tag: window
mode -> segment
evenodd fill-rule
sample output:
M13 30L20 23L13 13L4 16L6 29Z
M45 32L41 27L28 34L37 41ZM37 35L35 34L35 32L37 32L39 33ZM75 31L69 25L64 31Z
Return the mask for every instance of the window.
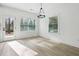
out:
M22 18L21 21L20 27L21 31L30 31L28 30L34 31L35 29L35 20L31 18Z
M53 16L55 17L50 17L49 20L49 32L54 32L54 33L58 32L58 16Z
M21 31L27 31L28 29L28 23L27 19L23 18L21 20L21 24L20 25Z
M30 20L29 23L29 30L35 30L35 20Z

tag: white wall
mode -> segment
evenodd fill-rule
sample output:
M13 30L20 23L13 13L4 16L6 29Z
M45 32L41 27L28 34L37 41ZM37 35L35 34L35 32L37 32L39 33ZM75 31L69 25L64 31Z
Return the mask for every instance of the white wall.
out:
M44 7L46 14L47 17L44 19L40 19L40 36L42 36L46 38L50 39L57 42L61 42L77 47L79 47L79 4L75 3L77 4L74 3L73 5L72 3L68 4L64 3L66 4L44 4ZM59 32L57 33L49 33L48 31L48 27L49 19L48 18L52 16L58 16L59 26Z
M3 6L0 6L0 16L3 18L8 16L15 17L16 17L15 24L16 30L15 31L16 39L23 38L31 37L34 36L38 36L38 20L36 16L37 15L29 12L26 12L19 10L7 7ZM28 31L30 32L26 31L20 31L20 19L23 17L30 17L36 20L36 30L34 31Z

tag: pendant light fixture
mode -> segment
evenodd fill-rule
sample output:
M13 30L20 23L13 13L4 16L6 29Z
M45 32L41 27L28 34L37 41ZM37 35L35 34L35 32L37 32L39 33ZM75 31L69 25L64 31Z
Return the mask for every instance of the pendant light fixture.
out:
M42 3L40 4L41 6L40 11L38 16L36 17L41 18L45 18L45 14L43 8L42 7Z

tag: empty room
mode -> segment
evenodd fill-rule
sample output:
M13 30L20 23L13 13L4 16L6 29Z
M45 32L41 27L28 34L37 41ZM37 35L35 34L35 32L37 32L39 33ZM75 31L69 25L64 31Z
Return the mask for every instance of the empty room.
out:
M0 3L0 56L79 56L79 3Z

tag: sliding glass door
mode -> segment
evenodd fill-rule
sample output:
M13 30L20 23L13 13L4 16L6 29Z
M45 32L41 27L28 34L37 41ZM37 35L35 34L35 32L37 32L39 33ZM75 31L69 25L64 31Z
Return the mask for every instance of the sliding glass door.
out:
M10 40L15 39L15 24L14 26L15 22L15 17L11 17L4 16L0 17L0 42Z
M15 39L15 25L14 27L15 23L15 17L14 17L8 16L10 17L4 17L4 26L5 32L4 30L5 34L4 33L5 36L5 40L10 40Z

